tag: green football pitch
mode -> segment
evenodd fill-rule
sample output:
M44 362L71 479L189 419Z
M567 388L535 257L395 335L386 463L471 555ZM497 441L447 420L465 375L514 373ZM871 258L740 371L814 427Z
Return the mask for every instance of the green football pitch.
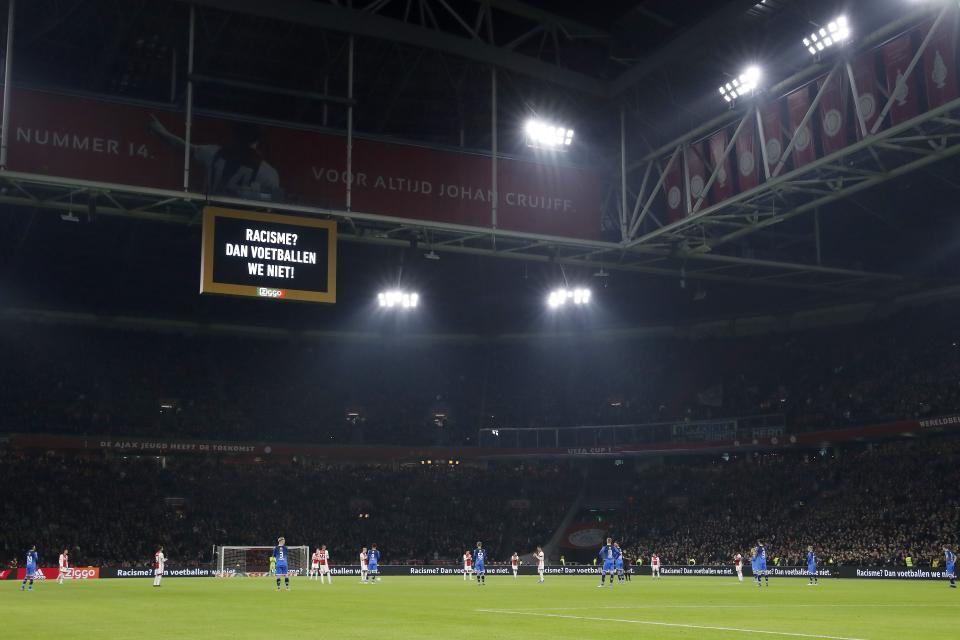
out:
M376 584L360 584L357 578L338 577L331 586L296 577L289 592L277 592L269 578L227 579L167 578L160 588L152 588L150 579L127 579L66 583L39 583L31 593L20 593L18 581L0 582L0 616L4 637L169 639L174 638L230 639L295 638L483 639L514 638L575 639L610 637L681 639L704 638L832 638L878 640L960 638L960 590L948 589L946 582L827 580L812 588L802 579L777 579L767 589L722 578L639 579L613 588L598 589L594 577L568 576L549 578L541 586L534 577L490 577L482 587L458 577L423 577L389 577Z

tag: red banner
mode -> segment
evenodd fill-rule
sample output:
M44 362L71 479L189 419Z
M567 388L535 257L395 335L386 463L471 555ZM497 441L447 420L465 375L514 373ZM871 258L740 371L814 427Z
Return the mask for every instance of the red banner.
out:
M826 88L819 104L820 130L822 149L826 156L848 146L848 87L841 74L837 73ZM826 78L822 78L817 83L818 91L822 88Z
M686 207L684 197L684 190L682 182L682 157L678 155L672 166L665 176L663 188L666 196L667 212L669 222L674 222L681 219L686 216Z
M851 64L858 97L857 103L860 113L860 117L855 114L857 139L862 139L863 135L859 121L859 117L863 118L867 131L871 130L882 108L883 100L878 89L876 61L876 52L872 50L863 53L856 57Z
M710 203L715 204L733 196L733 177L732 166L729 155L724 157L724 152L728 142L728 134L726 130L721 130L709 138L708 142L712 172L719 165L720 169L711 188L710 195Z
M750 122L744 127L736 142L736 152L740 191L746 191L759 185L759 173L760 161L754 124Z
M708 176L706 169L706 165L702 142L691 143L685 150L688 173L688 186L690 194L690 207L695 206L697 201L704 193L704 189Z
M182 188L184 116L142 106L15 88L11 106L12 133L8 165L10 170L128 185L172 189ZM219 117L197 116L192 131L191 190L251 199L260 202L285 202L343 210L346 199L346 141L343 136L273 124L240 123ZM352 210L361 212L490 228L492 199L491 162L489 156L357 138L353 150ZM601 182L598 175L582 168L554 163L502 158L498 160L498 227L505 230L584 238L600 237Z
M781 124L780 101L773 101L764 105L760 111L763 130L767 167L768 171L772 172L781 158L784 150L784 145Z
M923 55L923 65L928 108L934 108L958 98L957 65L957 31L952 16L942 21Z
M883 45L883 50L888 96L893 95L894 99L890 114L890 123L896 124L909 120L919 114L918 84L917 79L920 67L914 69L908 78L903 75L907 70L915 51L912 41L913 32L908 32Z
M808 120L801 129L800 125L811 104L809 84L795 91L787 96L787 103L791 135L794 139L794 144L792 156L795 170L811 162L816 158L816 154L811 127L812 120Z

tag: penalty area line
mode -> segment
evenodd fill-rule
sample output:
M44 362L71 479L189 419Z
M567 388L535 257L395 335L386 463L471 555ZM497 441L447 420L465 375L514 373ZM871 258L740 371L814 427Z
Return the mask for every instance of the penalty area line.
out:
M522 615L551 618L569 619L596 622L615 622L654 626L703 630L722 631L740 633L747 633L785 637L810 638L825 640L865 640L860 638L801 633L739 628L716 626L626 619L544 613L524 612L512 610L492 609L478 609L475 611L486 613Z

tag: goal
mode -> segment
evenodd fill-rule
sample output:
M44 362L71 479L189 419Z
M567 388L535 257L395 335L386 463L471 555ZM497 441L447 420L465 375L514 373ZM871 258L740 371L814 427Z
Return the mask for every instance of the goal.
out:
M218 575L223 576L261 576L269 573L270 559L274 551L274 546L216 546L215 551L215 562ZM288 567L291 575L306 575L309 567L309 546L288 546Z

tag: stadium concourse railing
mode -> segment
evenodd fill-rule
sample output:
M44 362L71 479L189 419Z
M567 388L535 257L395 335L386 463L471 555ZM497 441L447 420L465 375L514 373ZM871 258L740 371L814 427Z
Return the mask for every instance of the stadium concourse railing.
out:
M671 440L625 444L578 444L567 446L482 446L469 447L346 445L324 445L264 442L227 442L211 440L156 438L128 438L113 436L71 436L28 434L10 434L0 437L0 444L18 451L165 456L174 455L214 455L259 462L290 462L292 458L330 462L410 462L439 465L520 457L539 458L621 457L685 453L717 454L753 451L821 448L846 443L940 434L960 430L960 413L940 416L861 426L835 427L817 431L786 433L779 427L756 427L768 431L729 431L726 426L712 432L712 426L733 422L744 424L744 420L670 423L684 428ZM624 428L623 426L582 428L604 431Z
M943 569L938 567L891 567L841 566L829 565L818 569L818 578L856 579L933 580L946 580L948 577ZM154 569L145 565L133 567L79 567L68 570L63 577L72 580L153 578ZM668 578L706 577L736 579L734 565L663 565L660 576ZM381 565L378 575L386 577L416 576L461 577L463 572L459 566ZM239 576L232 572L218 572L213 566L187 567L171 566L164 570L164 577L214 578L230 578ZM547 565L544 570L546 576L597 576L600 571L599 567L584 565ZM805 567L771 567L768 571L771 578L805 578L809 576ZM360 577L360 565L331 566L332 575L338 577ZM506 563L487 567L487 576L511 576L512 570ZM0 580L23 580L25 568L0 570ZM57 567L40 567L37 580L57 580L60 574ZM650 566L645 565L631 568L632 576L651 576ZM536 566L524 565L519 568L518 574L531 577L537 575ZM745 578L753 577L750 567L746 565L742 571Z

